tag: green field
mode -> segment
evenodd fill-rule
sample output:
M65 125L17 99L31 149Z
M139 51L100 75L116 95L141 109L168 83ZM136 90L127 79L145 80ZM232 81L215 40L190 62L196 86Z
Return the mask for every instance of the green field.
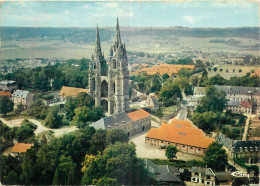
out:
M260 66L243 66L227 65L219 65L221 66L217 66L217 71L215 72L213 71L213 67L211 71L208 71L208 76L211 77L216 75L219 74L226 79L230 79L230 77L241 77L245 75L246 75L246 73L253 71L251 70L255 70L259 68L260 68ZM243 70L241 71L243 72L239 72L239 69ZM223 71L220 71L220 69L223 69ZM228 70L228 72L225 71ZM235 72L232 71L235 70Z

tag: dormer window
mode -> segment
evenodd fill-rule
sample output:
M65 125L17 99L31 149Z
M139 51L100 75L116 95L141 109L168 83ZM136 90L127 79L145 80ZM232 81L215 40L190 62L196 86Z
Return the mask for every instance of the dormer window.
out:
M245 149L246 153L248 150L248 148L246 146Z
M255 149L256 153L258 151L258 147L256 145Z
M243 152L243 148L241 146L240 148L240 152Z
M250 151L253 151L253 147L250 147Z

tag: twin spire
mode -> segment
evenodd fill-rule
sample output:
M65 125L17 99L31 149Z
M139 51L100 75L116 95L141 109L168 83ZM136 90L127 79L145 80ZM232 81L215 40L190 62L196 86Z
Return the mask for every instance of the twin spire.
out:
M95 51L95 55L97 58L101 58L102 56L101 46L100 42L99 29L97 24L96 35L96 40ZM115 46L117 49L119 45L120 47L121 42L120 31L119 26L119 22L117 17L116 32L115 42Z

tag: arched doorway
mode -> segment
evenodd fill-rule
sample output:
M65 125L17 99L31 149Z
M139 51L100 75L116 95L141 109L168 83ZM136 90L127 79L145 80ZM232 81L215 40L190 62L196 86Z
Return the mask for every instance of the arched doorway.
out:
M108 97L108 84L104 79L101 84L101 97Z
M145 130L145 126L143 126L142 128L143 132Z
M105 112L108 112L108 101L104 99L101 100L101 105Z

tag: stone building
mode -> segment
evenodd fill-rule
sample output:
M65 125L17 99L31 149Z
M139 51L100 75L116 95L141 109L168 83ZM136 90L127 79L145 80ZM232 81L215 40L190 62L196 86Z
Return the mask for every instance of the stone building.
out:
M145 143L150 145L162 147L165 146L165 147L171 145L176 146L177 149L182 152L186 153L199 155L203 155L206 149L210 144L214 142L214 139L206 137L202 130L197 128L194 128L190 122L188 121L175 119L169 124L163 124L158 128L151 128L145 137Z
M216 89L219 91L223 91L226 93L226 97L229 101L226 108L238 113L241 112L252 114L250 113L260 113L260 87L253 87L233 86L225 86L215 85ZM195 87L194 90L194 96L204 96L206 92L206 88L204 87Z
M142 109L136 111L128 113L122 112L117 114L102 118L99 120L95 122L90 125L96 129L107 129L105 130L119 129L123 130L128 136L132 136L138 133L142 132L151 128L151 114L150 114Z
M95 106L102 106L107 113L107 115L118 114L116 113L127 112L130 110L129 99L129 79L128 62L125 45L121 41L118 18L117 20L116 31L115 43L111 46L110 53L108 61L105 60L104 55L101 50L99 31L98 26L96 33L96 39L95 52L91 59L89 66L89 94L95 98Z
M29 105L30 104L33 102L33 96L29 91L21 90L16 90L12 95L11 97L13 102L14 102L14 109L16 109L19 104L21 104L25 107L23 108L27 108Z
M199 184L215 186L216 185L231 185L232 181L231 174L230 172L221 172L215 173L211 168L193 167L192 166L191 173L191 182Z
M4 90L6 91L13 92L16 88L17 90L17 86L15 81L9 80L4 80L0 82L0 90Z
M62 86L62 87L59 93L59 99L62 101L66 100L67 97L77 97L79 93L88 93L88 90L87 89L72 87Z
M255 164L260 163L260 153L259 149L260 145L260 141L258 140L248 140L244 141L240 140L232 140L221 133L220 134L217 138L217 141L222 144L223 144L223 148L225 149L227 153L229 158L232 159L236 158L240 158L244 159L247 164Z

